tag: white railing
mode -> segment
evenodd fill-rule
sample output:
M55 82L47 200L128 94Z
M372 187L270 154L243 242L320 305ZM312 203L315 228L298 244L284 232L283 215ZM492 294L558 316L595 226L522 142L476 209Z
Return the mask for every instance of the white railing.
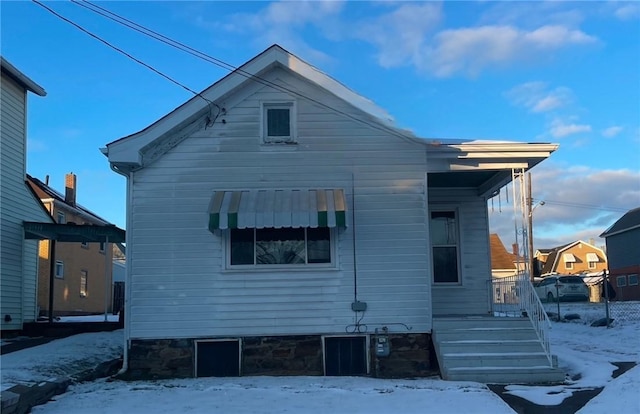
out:
M520 317L527 316L530 320L542 345L551 366L553 366L553 360L550 349L550 344L548 331L551 326L550 322L539 298L533 286L527 273L524 272L518 275L501 278L494 278L489 285L491 290L489 295L492 307L491 309L494 316L503 317Z

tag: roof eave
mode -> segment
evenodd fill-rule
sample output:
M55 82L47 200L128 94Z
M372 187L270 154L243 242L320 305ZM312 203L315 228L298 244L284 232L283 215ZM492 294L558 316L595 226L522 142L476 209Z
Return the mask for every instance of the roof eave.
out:
M46 96L46 91L39 85L19 70L9 62L3 57L0 57L0 65L3 71L26 89L40 96Z

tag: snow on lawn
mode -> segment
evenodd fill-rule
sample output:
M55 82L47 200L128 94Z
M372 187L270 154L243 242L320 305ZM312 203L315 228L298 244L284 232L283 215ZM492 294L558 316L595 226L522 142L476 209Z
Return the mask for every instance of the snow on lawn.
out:
M0 357L1 377L1 389L4 390L19 383L29 385L63 376L67 376L78 373L84 370L93 368L102 362L118 358L122 355L123 341L123 330L118 330L111 332L86 333L55 340L46 344L6 354Z
M604 305L593 303L560 303L561 316L573 313L580 315L580 319L564 322L552 322L550 337L552 353L558 356L559 367L565 370L572 379L562 386L532 386L512 385L505 387L510 393L540 405L558 405L575 391L610 386L638 375L637 367L614 381L610 375L618 368L610 362L640 362L640 349L637 345L640 341L640 320L628 320L614 321L610 328L590 326L591 322L604 317ZM620 406L619 413L627 413L624 408L626 403L634 405L639 409L631 412L640 412L640 399L635 392L630 394L611 392L618 395L606 404L612 404L611 411L616 411L613 407ZM557 312L557 304L543 304L548 311ZM610 393L604 393L592 401L595 405L600 400L605 400Z
M388 380L354 377L244 377L240 378L212 378L139 382L110 382L102 381L74 386L72 392L60 396L46 405L34 408L33 413L58 413L62 414L77 413L95 414L100 413L208 413L227 412L237 414L276 413L348 413L352 414L363 413L475 413L510 414L514 411L496 395L481 384L468 382L447 382L436 379L406 380Z
M60 322L105 322L105 314L98 314L96 315L74 316L65 316L59 317L57 321ZM118 322L120 316L109 313L107 315L107 322Z
M449 382L434 378L414 380L391 380L345 377L266 377L177 379L173 380L128 382L103 380L74 385L67 392L46 405L33 408L34 413L149 413L173 413L177 412L200 413L221 412L244 413L324 413L328 412L379 413L513 413L512 409L483 384L468 382ZM550 387L508 385L510 392L541 405L557 405L577 390L605 387L604 391L582 408L580 414L607 412L623 414L640 412L640 399L636 391L640 378L640 367L636 367L614 380L610 376L616 368L611 362L639 361L640 320L616 320L611 328L588 326L592 320L604 316L599 305L561 303L561 314L576 313L583 315L582 319L569 322L553 322L550 333L552 352L558 356L560 367L566 370L573 379L564 385ZM65 344L60 340L35 348L31 356L17 357L20 363L10 362L10 356L24 353L28 350L2 356L3 387L6 376L13 381L53 376L47 362L58 368L68 365L83 365L84 356L97 362L97 354L118 355L122 346L122 332L78 335L65 340L75 340L75 345Z

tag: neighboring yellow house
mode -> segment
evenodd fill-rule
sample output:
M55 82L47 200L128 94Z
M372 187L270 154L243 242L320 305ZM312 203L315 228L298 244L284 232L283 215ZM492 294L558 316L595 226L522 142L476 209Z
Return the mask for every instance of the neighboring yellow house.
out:
M69 315L81 315L111 312L112 306L112 244L83 242L57 242L55 247L53 312L54 316ZM61 194L48 185L48 178L44 182L27 175L29 184L54 220L59 224L96 225L100 226L111 225L108 222L76 203L76 175L71 173L65 176L65 193ZM41 314L48 314L50 291L50 273L51 267L50 256L51 240L41 240L39 247L38 304ZM106 308L105 305L105 289L106 291Z
M600 272L608 268L607 256L603 250L591 244L580 240L548 250L539 250L535 257L541 262L542 266L541 272L542 276L553 273L564 274L580 274Z

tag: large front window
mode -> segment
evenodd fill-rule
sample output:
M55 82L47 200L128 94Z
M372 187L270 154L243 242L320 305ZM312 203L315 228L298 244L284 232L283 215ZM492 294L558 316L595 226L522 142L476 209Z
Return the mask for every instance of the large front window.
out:
M430 227L432 246L433 274L435 283L459 283L458 256L458 228L455 211L439 211L435 212L431 212Z
M331 234L329 228L266 228L262 229L231 229L230 234L230 266L245 265L287 265L326 264L331 263Z

